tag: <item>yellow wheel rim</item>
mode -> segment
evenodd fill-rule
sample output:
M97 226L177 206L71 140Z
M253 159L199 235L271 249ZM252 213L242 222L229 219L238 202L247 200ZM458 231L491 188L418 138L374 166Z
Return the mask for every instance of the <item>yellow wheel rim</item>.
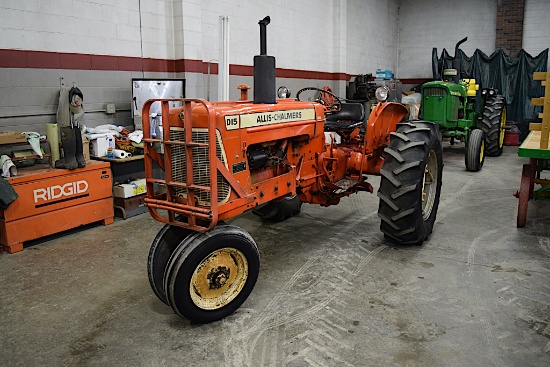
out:
M438 173L438 164L436 152L432 150L428 156L427 163L425 167L424 174L422 196L422 207L423 221L427 220L430 216L435 202L436 193L437 189Z
M506 116L506 107L503 107L503 110L501 116L499 136L499 148L502 148L504 143L505 134Z
M216 250L203 259L196 268L192 275L190 283L190 295L193 302L197 307L207 310L213 310L221 308L228 304L236 298L242 290L248 278L248 263L246 257L240 250L228 247Z
M481 142L481 143L479 159L480 159L480 163L483 162L484 154L484 145L485 143L483 139Z

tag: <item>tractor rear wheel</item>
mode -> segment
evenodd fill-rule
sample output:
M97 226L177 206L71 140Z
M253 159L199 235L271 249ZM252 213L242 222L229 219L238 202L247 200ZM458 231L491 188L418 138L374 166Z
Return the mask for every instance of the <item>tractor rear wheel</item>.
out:
M385 150L386 154L384 164L380 172L381 176L381 182L378 194L380 201L378 215L381 219L381 230L387 238L402 244L410 244L421 245L431 234L436 217L440 198L443 165L442 156L442 146L439 137L438 125L425 121L408 121L397 125L396 132L391 133L389 146Z
M251 292L258 278L260 262L258 249L252 237L245 231L238 227L224 224L204 233L195 233L179 244L170 259L164 275L164 285L168 302L175 312L179 315L197 323L207 323L221 319L233 313L247 298Z
M500 95L496 95L492 96L488 96L485 105L482 118L482 122L480 128L484 132L486 144L485 149L485 155L493 157L498 156L502 154L504 142L506 119L506 102L504 96Z
M485 142L483 130L475 129L470 132L466 145L465 160L466 170L476 172L481 169L484 163L485 153Z

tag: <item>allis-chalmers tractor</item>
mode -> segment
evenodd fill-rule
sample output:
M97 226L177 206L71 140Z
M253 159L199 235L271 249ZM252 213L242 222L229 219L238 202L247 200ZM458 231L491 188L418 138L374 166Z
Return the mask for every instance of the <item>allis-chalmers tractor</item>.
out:
M460 79L460 61L457 57L459 46L468 39L464 38L455 45L455 56L453 60L453 68L444 70L444 80L425 83L421 88L422 96L422 119L438 123L443 138L450 138L451 144L457 139L466 142L465 164L468 171L478 171L482 168L485 156L499 156L503 149L506 119L506 102L504 96L497 94L495 89L483 88L480 93L482 98L476 109L476 96L479 88L474 79Z
M253 239L244 229L222 222L251 209L266 219L284 220L299 212L302 202L326 206L338 204L341 198L362 191L374 192L373 187L366 180L368 175L381 175L379 213L382 231L389 240L405 244L420 244L431 234L439 202L442 173L442 151L437 124L421 121L401 122L408 112L402 104L379 102L365 125L363 105L345 103L325 89L318 91L331 96L313 102L301 101L298 93L296 99L275 97L275 58L266 54L266 27L271 19L267 17L260 21L261 54L254 57L254 99L250 100L242 89L241 100L212 103L202 99L178 99L183 107L169 107L174 100L157 99L147 101L143 108L147 196L145 200L151 215L157 220L166 223L153 241L148 258L148 272L150 283L156 295L179 315L200 323L218 320L234 312L246 299L253 289L259 273L259 251ZM150 122L148 118L151 104L161 102L163 122L163 137L153 139L149 133ZM325 132L339 135L339 139L326 139ZM330 105L322 102L333 98L334 103ZM163 150L154 148L163 145Z

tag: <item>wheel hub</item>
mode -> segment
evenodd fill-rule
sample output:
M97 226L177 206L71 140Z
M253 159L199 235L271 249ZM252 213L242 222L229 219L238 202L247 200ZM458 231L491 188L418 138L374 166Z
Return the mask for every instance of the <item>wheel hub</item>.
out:
M201 309L212 310L220 308L228 304L236 298L242 290L248 278L248 263L246 257L240 250L229 247L216 250L204 258L197 266L191 277L189 287L191 299L194 304Z
M211 270L207 277L210 285L208 289L218 289L225 285L230 276L230 269L224 266L220 266Z

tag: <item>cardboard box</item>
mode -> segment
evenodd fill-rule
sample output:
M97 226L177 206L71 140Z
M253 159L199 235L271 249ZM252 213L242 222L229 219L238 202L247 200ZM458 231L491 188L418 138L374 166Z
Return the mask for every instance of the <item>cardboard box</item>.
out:
M26 135L22 133L10 132L2 132L4 133L0 133L0 144L6 144L23 143L27 143Z
M90 159L90 151L89 140L84 136L82 136L83 154L84 157L86 161L89 161Z
M135 196L146 193L146 179L139 179L126 184L120 184L113 187L113 193L115 197L126 198Z
M104 137L98 137L98 138L91 140L90 139L89 146L90 154L95 157L103 157L107 155L108 143L108 138Z

